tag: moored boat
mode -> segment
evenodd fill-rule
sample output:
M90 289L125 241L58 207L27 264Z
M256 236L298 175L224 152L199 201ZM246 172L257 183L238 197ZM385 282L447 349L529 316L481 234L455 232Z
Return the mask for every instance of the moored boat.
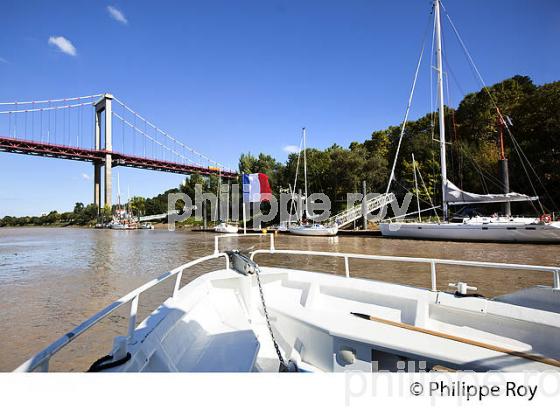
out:
M221 233L237 233L239 230L239 226L230 224L223 222L219 224L214 228L214 232Z
M307 151L306 142L306 128L302 128L303 161L304 177L304 199L305 203L304 210L305 218L309 218L312 222L306 221L300 216L298 223L291 223L291 219L287 222L285 231L286 231L292 234L303 236L336 236L338 232L338 225L334 223L328 226L315 222L313 222L308 209L308 199L307 170L306 149ZM297 182L297 176L299 164L299 156L298 159L298 165L296 168L296 178L294 184L294 188L292 192L292 200L294 199Z
M465 241L537 243L551 243L560 242L560 222L554 222L546 223L537 218L478 217L473 218L465 218L463 222L444 222L440 223L426 222L404 222L380 223L380 229L383 236L414 239Z
M509 191L509 181L507 163L504 150L503 129L513 138L506 119L493 100L498 117L501 150L499 159L502 189L505 193L497 194L479 194L465 191L452 183L447 177L445 109L444 100L441 16L441 0L434 0L434 36L436 40L437 68L437 94L438 106L440 161L441 169L442 219L435 222L422 222L418 208L418 221L390 220L381 221L379 227L383 237L422 239L432 239L462 241L521 242L536 243L560 242L560 222L553 221L552 215L546 214L538 196L530 196ZM505 217L465 218L459 222L451 222L449 216L449 206L480 204L504 204ZM538 217L511 217L510 204L514 202L534 202L538 202L543 213ZM419 61L404 121L402 125L398 147L400 147L404 133L420 63ZM395 176L395 167L399 153L397 149L386 193L388 193ZM418 197L418 186L415 193ZM519 156L525 157L525 153ZM413 167L415 161L413 156Z
M293 225L288 228L288 232L292 234L303 236L336 236L338 232L338 226L326 226L322 224L314 223L312 224L303 224Z

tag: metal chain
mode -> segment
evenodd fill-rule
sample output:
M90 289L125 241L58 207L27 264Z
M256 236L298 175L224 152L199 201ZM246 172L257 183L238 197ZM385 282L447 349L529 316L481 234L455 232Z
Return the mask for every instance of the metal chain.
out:
M266 321L269 332L277 355L280 362L280 371L287 371L288 367L283 357L276 340L271 326L269 316L266 305L262 286L259 273L261 272L258 266L255 266L255 273L259 290L261 300Z

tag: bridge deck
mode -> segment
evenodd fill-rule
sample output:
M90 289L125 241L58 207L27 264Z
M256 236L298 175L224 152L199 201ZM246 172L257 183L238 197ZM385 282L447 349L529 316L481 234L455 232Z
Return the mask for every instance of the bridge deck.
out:
M46 143L34 141L10 138L4 137L0 137L0 151L12 153L38 156L72 160L89 162L104 163L107 154L112 154L112 166L121 166L183 174L221 175L224 178L232 179L237 178L238 174L232 171L220 170L214 167L203 167L181 163L160 160L128 155L117 152L110 152L103 150L98 150Z

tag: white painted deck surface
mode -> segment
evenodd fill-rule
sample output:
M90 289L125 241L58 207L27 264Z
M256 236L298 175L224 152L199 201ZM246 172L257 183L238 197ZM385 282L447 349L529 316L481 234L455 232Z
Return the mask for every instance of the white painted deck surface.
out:
M356 317L350 312L357 312L471 339L513 350L560 359L557 347L560 342L560 315L556 312L542 311L480 298L457 298L451 294L386 283L311 272L264 267L261 274L265 295L275 335L286 358L292 358L302 370L317 371L371 370L377 354L388 369L392 369L397 360L426 361L429 368L436 365L457 369L518 371L552 369L545 364L446 339ZM202 276L181 290L174 299L168 300L136 330L130 349L132 360L114 371L278 371L278 364L266 326L254 276L244 276L232 271L221 270ZM345 363L338 358L341 347L355 352L355 363ZM543 293L552 294L551 288L542 288Z
M560 267L328 252L274 249L274 235L270 235L270 248L252 251L251 256L262 258L260 278L273 332L284 359L304 371L364 371L429 370L435 366L456 370L498 371L560 370ZM162 371L205 372L278 371L279 363L267 325L255 273L246 275L233 270L228 254L219 251L219 239L237 235L215 237L215 253L187 263L150 281L114 302L63 336L21 365L17 371L47 371L51 356L120 307L130 303L128 335L115 338L112 360L118 361L130 354L129 361L105 371L152 372ZM453 267L473 267L551 273L552 285L529 288L491 300L480 297L462 297L437 288L437 268L442 265ZM374 274L377 260L408 264L422 264L430 267L431 287L427 289L351 277L349 259L369 260ZM337 275L266 266L266 254L289 258L294 255L344 259L344 273ZM137 326L136 317L139 298L143 292L171 278L175 283L171 296ZM183 271L210 260L225 260L225 268L205 274L181 288ZM238 268L246 272L250 261L246 260ZM459 283L458 289L465 289L467 284ZM258 233L243 236L263 236Z

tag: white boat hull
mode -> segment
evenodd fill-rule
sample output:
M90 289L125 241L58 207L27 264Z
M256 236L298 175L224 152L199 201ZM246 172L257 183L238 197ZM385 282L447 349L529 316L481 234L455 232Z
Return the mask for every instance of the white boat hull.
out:
M395 222L378 224L383 237L435 240L486 242L553 243L560 243L560 223L556 222L550 223L536 223L534 221L530 223L522 221L516 222L505 222L445 223L429 223L411 222L401 223Z
M295 235L306 236L333 236L337 235L338 231L338 227L336 226L331 227L327 227L320 225L310 225L312 226L304 225L297 226L289 226L288 232Z
M113 224L112 226L111 224L111 229L118 230L130 230L137 229L129 225L125 224Z
M464 306L451 294L385 283L289 269L262 268L264 290L275 334L280 336L280 347L284 356L292 359L301 371L321 372L344 371L375 371L372 356L383 355L382 370L395 370L397 362L408 355L426 361L428 369L437 364L453 369L517 371L555 369L544 364L443 338L401 328L399 324L404 323L434 332L443 332L467 339L475 339L516 351L525 351L551 358L558 354L557 347L550 340L560 340L560 314L536 310L481 298L463 298ZM138 327L128 348L132 355L130 360L112 371L142 372L181 371L185 372L240 371L276 372L279 366L264 319L255 278L222 269L200 277L180 291L176 297L167 301ZM350 312L358 312L382 318L394 326L353 317ZM346 362L339 353L345 348L349 349L354 362ZM558 305L558 295L549 288L541 288ZM382 346L398 354L388 353ZM525 321L529 316L535 322Z
M439 367L455 370L543 371L560 369L560 297L557 267L445 260L275 249L271 243L271 249L253 251L249 259L220 252L190 262L162 275L116 301L56 341L20 366L17 371L45 370L52 355L119 307L133 301L129 321L136 317L135 301L144 292L172 277L177 281L171 296L126 336L116 336L111 354L96 361L97 371L126 372L237 372L246 371L277 372L280 362L277 352L289 368L301 371L396 371L404 365L429 370ZM249 269L251 259L265 255L308 255L390 261L405 263L405 270L413 263L431 264L432 290L351 277L347 262L345 276L261 265L257 271ZM480 296L474 297L438 290L435 266L440 264L551 272L554 276L554 286L537 286L491 299ZM182 271L200 263L225 257L231 258L225 268L202 275L180 288ZM458 282L456 290L468 289L466 283ZM372 264L370 273L374 274L378 265Z
M222 223L218 225L217 225L214 230L218 233L238 233L239 229L239 227L235 225L225 224L227 223Z

